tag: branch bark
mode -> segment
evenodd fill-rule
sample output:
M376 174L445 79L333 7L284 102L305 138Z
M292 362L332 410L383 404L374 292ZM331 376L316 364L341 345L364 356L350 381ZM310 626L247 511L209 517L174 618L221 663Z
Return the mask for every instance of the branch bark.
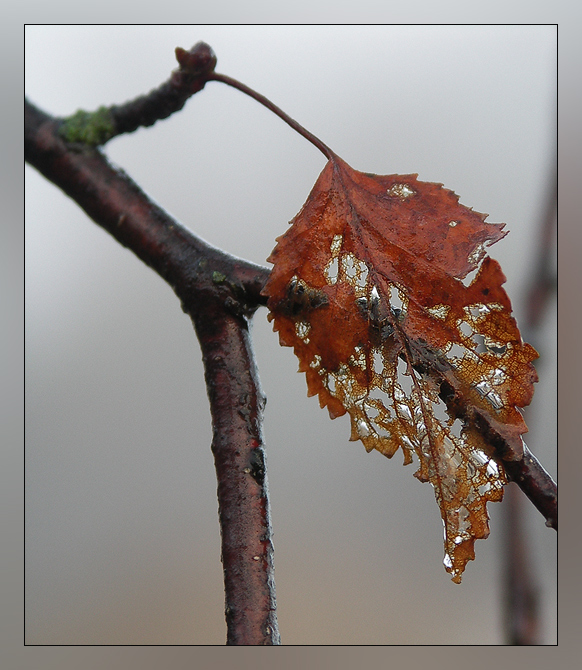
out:
M25 159L79 204L91 218L159 274L172 286L194 323L202 349L214 428L213 449L217 474L226 603L227 644L246 645L279 644L276 615L270 515L261 426L264 399L260 391L248 335L248 322L255 310L265 302L261 290L269 274L267 269L233 257L203 242L151 201L125 173L112 167L99 149L65 143L59 133L60 122L26 102Z
M217 62L216 56L210 46L200 41L188 51L181 48L176 48L176 57L180 66L177 70L173 71L169 79L157 88L144 95L120 105L101 107L94 112L79 111L61 122L58 132L69 142L78 142L91 146L102 145L117 135L134 132L138 127L148 127L182 109L187 99L204 87Z
M547 526L557 530L558 526L557 511L557 485L528 448L524 444L524 458L519 461L504 461L504 466L512 481L516 483L545 518Z
M265 399L260 390L246 319L225 313L221 319L208 319L203 313L193 319L202 348L213 423L213 451L218 481L219 514L222 533L222 555L226 595L227 645L278 644L272 542L266 466L261 427Z

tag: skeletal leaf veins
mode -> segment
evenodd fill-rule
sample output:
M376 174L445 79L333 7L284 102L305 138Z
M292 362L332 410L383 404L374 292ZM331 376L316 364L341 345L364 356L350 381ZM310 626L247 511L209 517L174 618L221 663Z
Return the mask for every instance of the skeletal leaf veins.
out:
M309 395L317 395L333 419L348 412L351 420L351 440L361 440L367 451L376 450L390 458L401 448L405 465L417 462L416 479L432 483L444 526L444 566L458 584L468 561L474 559L474 540L489 536L487 501L501 501L506 477L503 461L521 459L523 452L522 434L528 431L519 409L530 403L537 376L531 362L538 356L531 346L523 343L502 284L506 281L498 263L486 255L485 247L504 237L503 225L485 223L485 216L459 204L457 195L437 184L421 182L413 175L378 176L355 171L333 154L289 230L280 238L269 260L275 265L265 288L270 314L282 345L293 347L299 359L299 370L306 373Z

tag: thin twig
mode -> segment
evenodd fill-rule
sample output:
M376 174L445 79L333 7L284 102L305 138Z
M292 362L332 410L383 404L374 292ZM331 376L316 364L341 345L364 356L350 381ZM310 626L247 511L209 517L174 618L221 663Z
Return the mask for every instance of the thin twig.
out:
M82 143L91 146L101 146L117 135L134 132L138 127L148 127L182 109L188 98L203 89L216 64L216 57L210 46L203 42L199 42L188 51L181 48L176 48L176 57L180 66L177 70L173 71L169 79L157 88L144 95L120 105L104 106L93 112L80 110L71 116L62 120L59 131L66 141Z
M557 530L558 526L557 509L557 485L524 443L524 455L521 461L502 461L508 475L521 489L545 518L547 526Z

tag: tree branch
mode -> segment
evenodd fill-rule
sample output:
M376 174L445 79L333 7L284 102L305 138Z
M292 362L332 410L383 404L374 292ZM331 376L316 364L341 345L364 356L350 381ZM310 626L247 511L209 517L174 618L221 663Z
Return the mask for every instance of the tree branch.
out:
M79 111L62 121L58 132L68 142L79 142L89 146L102 145L117 135L133 132L140 127L148 127L182 109L187 99L204 87L217 62L216 57L210 46L201 41L188 51L178 47L176 51L176 57L180 65L179 69L173 71L168 81L148 93L122 105L114 105L110 107L101 107L94 112Z
M113 168L99 149L65 143L58 131L60 122L26 102L25 159L79 204L91 218L159 274L172 286L195 325L203 354L214 429L213 449L217 474L226 599L227 644L278 644L279 638L276 620L270 516L261 427L263 397L259 388L248 335L248 319L265 300L260 292L269 274L267 269L233 257L205 243L182 226L148 198L126 174Z
M199 314L194 320L198 336L202 344L207 386L213 421L213 440L212 444L218 481L219 516L222 533L222 555L226 596L227 644L240 645L278 644L272 543L266 467L261 428L265 397L261 394L246 321L226 312L220 320Z
M546 519L546 525L551 528L558 529L557 510L557 487L555 483L524 443L524 455L521 461L502 461L508 475L520 488Z

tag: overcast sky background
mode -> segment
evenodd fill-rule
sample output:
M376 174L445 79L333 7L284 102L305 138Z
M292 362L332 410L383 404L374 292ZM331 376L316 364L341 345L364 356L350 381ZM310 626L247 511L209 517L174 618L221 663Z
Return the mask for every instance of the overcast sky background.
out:
M210 420L198 343L173 291L134 256L93 223L72 201L26 166L27 489L26 506L27 642L34 644L223 644L225 636L224 603ZM556 30L551 26L371 26L367 27L123 26L31 26L26 29L26 93L30 100L55 116L125 101L159 85L177 65L172 50L206 40L219 56L217 70L241 80L267 96L325 142L355 169L383 174L416 172L421 180L440 182L460 195L460 202L507 224L509 235L489 250L507 274L506 287L519 322L538 242L537 233L555 156ZM500 602L503 567L501 545L503 504L490 505L492 536L476 544L476 560L468 564L461 586L453 584L443 567L442 525L432 488L413 479L414 465L403 468L401 451L391 461L350 441L347 416L332 422L311 397L291 349L280 348L262 309L254 318L253 333L262 385L268 398L265 432L273 520L279 621L284 644L503 644ZM108 143L105 153L171 214L211 244L261 265L302 205L326 159L278 118L239 92L212 81L178 115ZM528 418L528 445L552 475L556 476L555 307L534 342L540 352L540 379ZM556 641L556 539L529 504L530 551L541 579L545 643Z

